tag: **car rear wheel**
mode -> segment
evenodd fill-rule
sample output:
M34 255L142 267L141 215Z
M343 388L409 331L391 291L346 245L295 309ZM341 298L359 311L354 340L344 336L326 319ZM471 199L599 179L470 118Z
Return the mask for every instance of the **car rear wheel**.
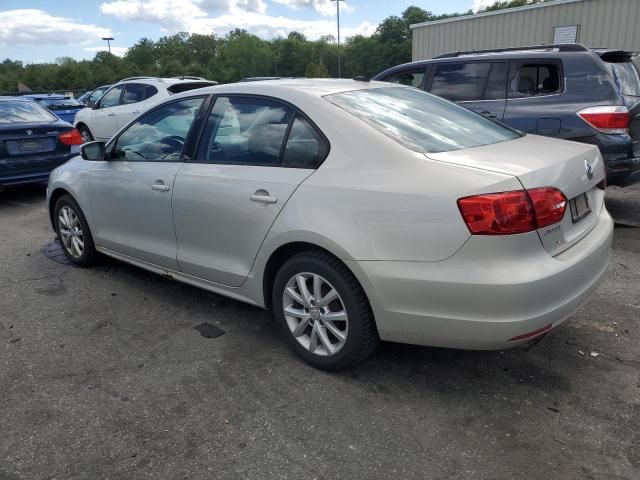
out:
M54 214L54 222L57 235L67 258L75 264L82 267L86 267L94 264L97 258L97 254L89 227L81 210L73 198L68 195L63 195L56 203Z
M326 370L340 370L354 367L370 355L375 349L379 340L370 306L364 292L353 274L338 260L330 254L320 251L308 251L292 256L281 268L275 278L272 303L274 316L287 342L296 353L311 365Z
M94 140L94 138L87 126L82 125L78 127L78 131L80 132L82 138L85 143L90 142Z

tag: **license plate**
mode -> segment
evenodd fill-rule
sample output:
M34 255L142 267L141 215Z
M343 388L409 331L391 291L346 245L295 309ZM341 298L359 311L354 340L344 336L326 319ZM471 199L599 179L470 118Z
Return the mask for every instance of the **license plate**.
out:
M26 141L21 141L19 142L20 150L23 151L27 152L31 151L38 150L41 148L41 143L37 140L24 140Z
M591 210L586 192L570 200L569 204L571 212L572 218L573 223L577 223L588 215L591 211Z

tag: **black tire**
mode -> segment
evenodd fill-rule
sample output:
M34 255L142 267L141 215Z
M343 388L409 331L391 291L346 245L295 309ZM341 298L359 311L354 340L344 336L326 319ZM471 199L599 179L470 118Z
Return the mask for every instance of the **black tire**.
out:
M68 195L63 195L57 201L54 210L54 220L55 230L59 241L67 258L76 265L82 267L87 267L96 263L98 256L88 224L82 211L74 199ZM82 231L82 238L84 247L81 255L77 255L71 252L63 239L63 235L61 234L62 222L60 218L60 212L65 207L71 210L77 217Z
M77 128L80 133L82 137L84 142L89 142L94 140L94 138L91 132L88 127L84 125L81 125Z
M329 253L317 250L310 250L295 255L285 262L276 275L272 293L272 303L274 317L289 346L306 362L319 369L334 371L352 368L372 354L379 342L379 338L370 305L364 291L355 277L340 261ZM301 273L309 273L319 275L328 281L338 293L348 317L348 334L341 349L332 355L320 355L313 353L303 346L294 335L286 320L283 310L283 295L288 282L296 275Z

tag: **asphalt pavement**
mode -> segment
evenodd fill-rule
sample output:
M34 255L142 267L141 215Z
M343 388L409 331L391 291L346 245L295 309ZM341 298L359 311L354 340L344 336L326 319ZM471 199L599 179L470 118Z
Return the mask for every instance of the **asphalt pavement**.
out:
M570 319L533 348L496 352L461 351L383 343L373 357L352 371L334 374L314 370L295 357L280 339L267 312L108 259L92 269L79 269L45 257L42 248L53 240L41 188L0 192L0 480L30 479L429 479L536 480L640 479L640 229L621 225L615 230L614 257L605 280L593 297ZM624 202L640 205L639 188L626 191ZM203 323L211 324L216 335L203 336L195 327ZM636 217L624 208L615 215ZM621 205L612 195L612 212Z

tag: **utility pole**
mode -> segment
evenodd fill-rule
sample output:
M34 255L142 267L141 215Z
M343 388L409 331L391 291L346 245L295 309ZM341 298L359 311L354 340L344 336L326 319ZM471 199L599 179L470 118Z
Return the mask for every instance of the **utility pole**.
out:
M346 1L344 0L331 0L332 2L336 1L337 13L337 36L338 58L338 78L341 78L341 62L340 41L340 9L339 4L340 6L340 1Z
M111 52L110 45L110 41L112 41L115 39L112 37L102 37L102 41L103 40L107 41L108 45L108 50L110 54Z

